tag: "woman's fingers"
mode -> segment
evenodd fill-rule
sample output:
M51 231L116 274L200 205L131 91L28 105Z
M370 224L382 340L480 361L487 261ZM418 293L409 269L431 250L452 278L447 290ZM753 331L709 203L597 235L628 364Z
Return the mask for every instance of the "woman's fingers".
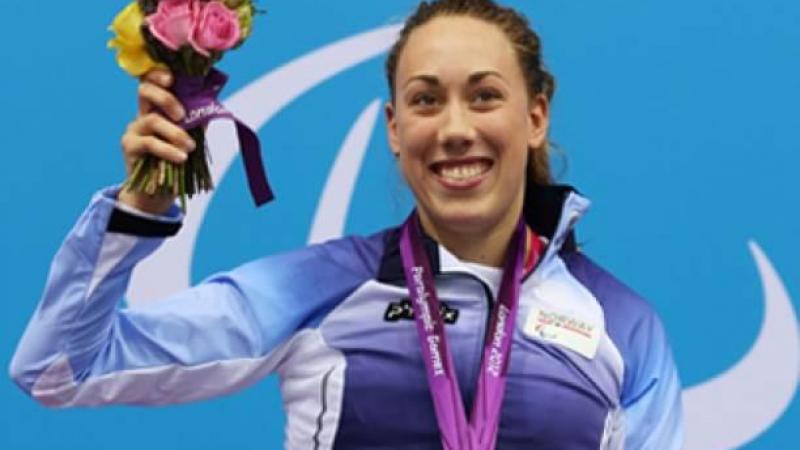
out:
M139 129L141 134L154 134L159 136L168 141L174 145L182 148L186 151L190 151L194 149L195 143L192 138L184 129L157 113L150 113L134 122Z
M173 75L166 69L154 69L143 76L138 90L139 106L139 117L130 124L123 139L123 144L126 154L139 154L149 152L168 160L182 163L185 159L185 153L194 149L195 144L193 139L181 128L174 123L180 121L186 112L176 97L168 89L173 81ZM166 114L171 121L161 115Z
M157 113L150 113L137 119L131 123L122 138L122 146L128 160L134 160L146 153L150 153L161 158L180 164L186 160L186 153L194 150L195 142L187 132Z
M150 154L160 159L179 164L186 161L188 152L194 149L195 143L189 134L174 123L181 120L185 114L183 107L177 99L169 90L174 80L169 70L155 69L141 77L138 93L139 116L130 123L122 137L121 141L127 172L131 176L137 161L145 155ZM174 201L175 195L163 194L153 196L127 189L123 189L118 196L119 201L143 211L158 214L166 212Z
M187 157L186 152L172 145L153 136L144 136L131 134L127 134L123 136L122 144L126 152L126 156L130 159L129 165L133 163L137 158L146 153L153 154L159 158L179 164L184 162Z
M165 69L153 69L142 76L142 80L158 85L164 88L169 88L173 81L172 75L170 71Z
M174 121L179 121L184 117L185 113L184 109L178 99L166 88L158 84L147 81L144 81L139 84L138 96L139 100L139 115L142 116L157 110L165 113Z

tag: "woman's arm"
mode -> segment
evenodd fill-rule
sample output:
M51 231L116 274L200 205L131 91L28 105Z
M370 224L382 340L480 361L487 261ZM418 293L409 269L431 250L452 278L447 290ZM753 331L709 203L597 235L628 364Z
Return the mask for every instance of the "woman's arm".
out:
M138 309L117 310L135 265L158 247L164 238L138 236L114 230L112 216L120 210L115 209L114 190L97 195L68 236L55 256L42 299L24 334L11 364L11 374L15 381L36 399L49 406L94 405L113 402L156 404L201 398L237 388L224 370L238 360L256 363L270 350L247 303L259 300L260 294L248 279L248 268L213 278L202 285ZM248 372L258 371L252 364L248 364ZM177 212L173 210L172 221L179 219Z
M681 394L682 390L672 352L667 340L667 335L659 318L653 314L640 322L632 339L632 346L638 355L636 365L628 368L622 399L622 405L624 409L625 449L650 449L677 450L683 449L684 433Z
M54 259L44 293L19 345L10 367L12 377L21 388L47 406L98 405L112 403L145 404L151 405L190 401L227 393L251 384L279 366L283 355L299 329L310 327L369 276L335 257L350 254L354 240L345 240L254 261L229 272L216 275L187 291L131 309L118 309L136 264L156 249L165 238L137 236L131 228L130 217L120 222L115 188L98 194L65 240ZM170 229L180 219L176 208L160 222L151 220L146 235Z

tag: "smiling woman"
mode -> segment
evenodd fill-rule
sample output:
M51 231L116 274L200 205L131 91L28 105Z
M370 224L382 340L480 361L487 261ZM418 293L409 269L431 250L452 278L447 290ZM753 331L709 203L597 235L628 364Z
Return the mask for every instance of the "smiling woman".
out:
M45 294L12 360L11 375L24 390L46 405L165 404L203 399L232 392L277 371L287 412L286 448L494 449L535 448L594 449L677 449L682 441L680 384L661 322L647 303L582 254L575 245L573 227L590 202L570 188L551 184L547 162L547 138L554 81L543 65L538 37L520 14L488 0L441 0L421 4L408 20L386 63L392 100L385 106L390 147L416 199L416 208L402 225L365 237L349 237L258 260L214 276L192 288L135 309L118 309L134 268L180 227L181 215L171 196L156 198L111 187L98 193L55 257ZM169 89L172 74L156 70L145 75L139 93L142 114L128 127L122 146L128 163L147 153L179 160L189 150L185 135L173 124L185 113Z

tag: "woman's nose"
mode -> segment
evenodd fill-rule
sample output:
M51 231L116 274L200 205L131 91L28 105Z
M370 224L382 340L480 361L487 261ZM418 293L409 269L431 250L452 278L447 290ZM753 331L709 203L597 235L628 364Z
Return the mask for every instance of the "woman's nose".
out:
M452 151L465 151L472 145L475 140L475 130L471 121L468 108L458 102L450 102L443 112L444 116L442 125L439 131L439 142L445 150Z

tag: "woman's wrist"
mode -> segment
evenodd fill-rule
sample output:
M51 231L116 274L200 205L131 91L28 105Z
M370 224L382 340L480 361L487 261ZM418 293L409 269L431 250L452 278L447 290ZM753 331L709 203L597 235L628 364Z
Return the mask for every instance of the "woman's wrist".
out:
M119 202L143 212L156 215L163 215L167 213L174 203L176 197L171 195L165 196L164 195L154 196L129 191L123 188L119 193L117 199Z

